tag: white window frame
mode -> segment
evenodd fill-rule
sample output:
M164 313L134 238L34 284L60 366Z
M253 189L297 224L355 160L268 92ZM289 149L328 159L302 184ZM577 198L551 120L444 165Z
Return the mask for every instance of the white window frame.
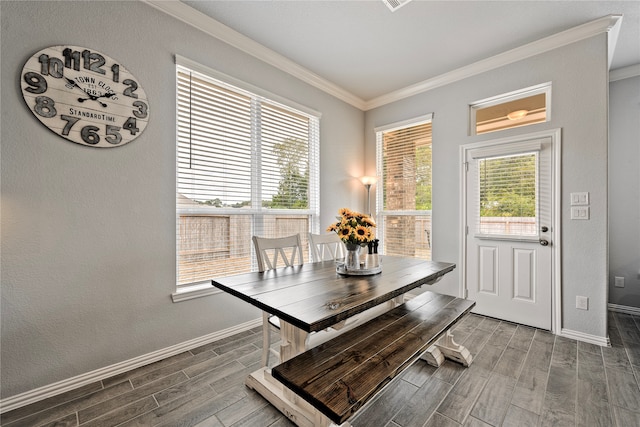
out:
M384 216L432 216L432 210L396 210L392 211L384 210L384 189L383 152L383 135L384 133L433 122L433 112L425 115L410 119L405 120L374 128L376 136L376 171L378 179L376 190L376 205L375 209L376 215L376 223L379 231L376 234L380 242L380 248L384 248L384 227L385 225ZM433 249L431 244L432 240L430 238L431 251Z
M252 205L250 209L244 209L240 212L233 208L216 208L214 212L206 206L183 209L176 207L176 220L181 214L230 215L273 215L284 214L309 216L309 231L317 233L320 227L319 220L319 148L320 138L319 133L321 113L282 97L232 77L179 55L175 55L176 72L179 68L186 68L216 80L216 84L244 94L273 105L278 105L309 117L311 128L309 146L309 209L265 209L260 206L259 196L260 192L259 183L252 179L251 187L252 199ZM172 295L173 302L178 302L222 292L207 281L178 286L178 257L176 252L176 290ZM176 124L176 159L178 155L178 130ZM260 145L259 137L256 132L254 143L256 148ZM178 167L176 160L176 189L177 189ZM178 245L178 230L176 230L176 249ZM252 162L256 167L256 158L252 158Z
M483 99L469 104L469 127L468 132L470 136L477 135L476 116L477 110L486 108L528 97L545 93L545 122L551 121L551 102L552 82L547 82L541 84ZM538 123L530 123L521 125L515 124L509 128L481 133L483 134L497 132L522 126L528 126Z

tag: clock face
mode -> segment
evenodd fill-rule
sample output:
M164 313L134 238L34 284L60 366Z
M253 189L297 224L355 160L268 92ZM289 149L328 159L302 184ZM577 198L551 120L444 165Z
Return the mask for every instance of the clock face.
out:
M149 114L149 106L146 95L138 80L119 63L104 54L78 46L53 46L38 51L28 59L23 68L21 76L21 89L26 103L36 117L53 132L73 142L85 145L104 148L121 146L133 140L143 132L148 122Z

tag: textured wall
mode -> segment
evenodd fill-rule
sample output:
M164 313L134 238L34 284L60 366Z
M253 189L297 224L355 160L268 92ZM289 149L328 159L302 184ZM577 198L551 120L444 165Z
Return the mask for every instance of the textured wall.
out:
M259 312L229 295L221 294L172 304L170 297L175 288L175 69L172 55L178 54L321 112L321 224L329 224L340 206L363 207L366 192L354 177L363 175L362 151L364 113L140 2L1 2L1 89L2 93L1 200L1 398L6 398L259 318ZM145 133L129 144L117 148L97 149L68 142L45 128L26 107L19 86L21 69L29 56L44 47L63 44L78 45L100 51L120 62L137 77L148 95L151 113Z
M601 338L606 337L607 253L607 102L608 83L606 34L569 45L445 86L367 112L365 127L369 129L433 112L433 221L432 225L433 259L460 263L460 171L459 150L461 145L556 128L562 128L562 171L561 182L562 204L562 328L580 332ZM469 103L546 82L552 82L551 121L490 134L468 136ZM579 191L590 191L591 220L587 221L570 221L569 193ZM458 294L460 274L459 267L432 288L443 293ZM365 145L367 161L375 164L375 139L373 133L367 131ZM575 299L577 295L589 297L589 311L575 309Z

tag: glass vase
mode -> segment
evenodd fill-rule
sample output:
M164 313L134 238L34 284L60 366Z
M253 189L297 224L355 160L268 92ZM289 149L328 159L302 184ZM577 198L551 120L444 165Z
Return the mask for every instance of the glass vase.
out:
M352 244L349 243L345 244L347 251L345 261L345 268L348 270L360 270L360 257L359 259L360 246L357 244Z

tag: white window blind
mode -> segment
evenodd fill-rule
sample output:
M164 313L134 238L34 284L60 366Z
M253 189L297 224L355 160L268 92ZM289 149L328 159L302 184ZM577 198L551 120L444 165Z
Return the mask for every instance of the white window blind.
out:
M177 196L176 200L177 234L177 290L217 277L256 270L255 256L251 244L251 236L280 237L300 233L305 241L307 233L318 229L318 177L319 117L288 106L279 99L274 100L209 76L206 72L196 71L179 63L176 68L177 88Z
M384 254L410 256L431 260L432 164L432 136L431 115L424 117L376 129L377 143L377 166L379 179L377 193L377 213L379 233Z
M538 151L526 153L482 158L477 158L477 172L478 198L476 202L477 216L476 233L482 235L490 235L520 237L537 236L538 199L537 195L538 165Z

